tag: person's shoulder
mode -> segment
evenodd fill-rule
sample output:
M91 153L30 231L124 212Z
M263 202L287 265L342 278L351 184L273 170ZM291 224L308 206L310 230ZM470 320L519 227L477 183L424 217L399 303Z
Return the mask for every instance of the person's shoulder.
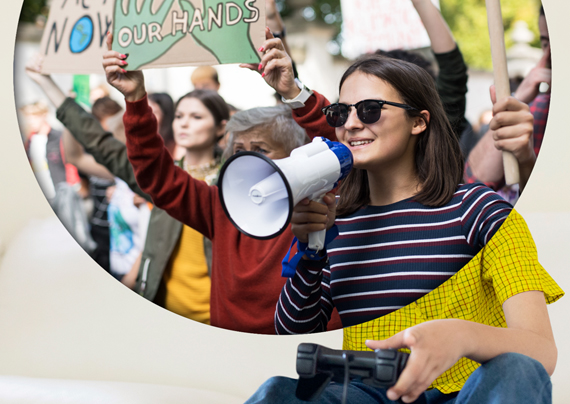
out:
M512 209L512 205L499 194L483 183L472 183L470 184L459 184L455 193L453 199L462 204L464 208L471 207L475 205L481 206L491 204L509 209Z
M359 208L354 211L337 216L337 220L341 221L351 221L352 219L356 219L366 215L370 213L368 211L370 206L366 205ZM338 203L340 198L337 194L336 199L337 205Z
M484 193L491 192L497 195L496 192L486 185L480 182L476 182L472 183L463 183L458 185L456 191L454 195L461 195L468 196L474 193Z

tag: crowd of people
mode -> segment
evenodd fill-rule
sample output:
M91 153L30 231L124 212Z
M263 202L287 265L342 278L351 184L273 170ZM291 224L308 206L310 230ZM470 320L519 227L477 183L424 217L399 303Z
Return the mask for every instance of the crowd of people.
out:
M41 59L31 61L26 70L56 108L64 132L53 131L45 122L46 106L36 106L26 114L41 117L30 123L26 146L34 172L58 215L71 217L63 222L82 245L105 270L146 299L189 319L230 330L264 334L303 334L345 327L345 345L358 348L410 348L412 355L397 385L386 391L351 382L349 402L411 402L421 396L428 402L466 402L477 392L478 402L490 402L497 393L501 403L527 401L548 403L549 377L556 364L556 349L545 305L564 294L537 262L528 230L512 206L526 185L539 152L551 96L538 90L540 83L550 83L550 47L543 9L538 17L544 57L507 99L496 100L492 88L493 117L480 141L466 117L467 66L447 24L431 0L412 0L430 37L438 74L419 54L402 50L363 55L348 68L340 81L338 102L331 103L321 94L302 85L288 51L283 23L272 0L268 0L266 37L260 65L239 65L256 71L278 95L278 105L239 111L218 94L220 83L214 67L198 67L191 78L193 90L174 102L167 93L147 93L141 71L128 71L128 56L111 50L112 34L108 35L103 65L108 83L124 95L126 110L103 92L88 111L56 85L50 76L41 74ZM253 151L280 160L318 135L347 145L355 162L348 178L320 202L305 200L294 207L290 227L273 239L258 240L239 233L225 213L216 187L219 168L225 159L242 151ZM495 296L496 305L473 305L461 312L439 316L427 311L385 333L373 327L365 332L358 327L396 314L453 283L478 256L495 254L502 231L516 232L528 248L503 248L495 262L508 263L474 271L468 281ZM271 378L247 402L295 402L292 379ZM522 177L519 186L505 186L501 151L513 152ZM322 230L339 234L322 250L308 254L307 234ZM281 277L281 262L292 249L301 255L293 278ZM324 392L322 402L339 402L342 388L331 384ZM453 367L462 357L484 365L476 370ZM481 311L501 320L500 327L478 320ZM533 369L504 377L505 368ZM452 287L444 297L454 300L459 292ZM509 380L493 390L499 376ZM512 278L523 280L512 286Z

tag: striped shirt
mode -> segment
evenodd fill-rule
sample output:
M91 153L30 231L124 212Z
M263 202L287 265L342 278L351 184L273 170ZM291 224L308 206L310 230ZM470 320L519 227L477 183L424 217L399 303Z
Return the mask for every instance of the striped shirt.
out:
M367 206L344 218L336 218L339 234L327 247L328 256L320 261L300 260L294 277L289 279L283 289L277 305L275 323L277 334L292 334L316 332L325 330L333 308L337 308L344 327L351 326L377 318L399 309L415 301L436 288L456 273L474 257L499 228L512 209L511 205L490 189L482 184L467 184L459 186L450 202L444 206L435 208L424 206L411 198L384 206Z

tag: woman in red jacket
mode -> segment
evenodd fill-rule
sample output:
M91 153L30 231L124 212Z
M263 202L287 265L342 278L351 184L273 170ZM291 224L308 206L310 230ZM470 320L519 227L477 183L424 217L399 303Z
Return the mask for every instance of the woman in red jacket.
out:
M175 166L157 131L156 120L148 104L142 72L123 70L128 63L125 56L111 50L111 35L108 39L109 50L103 60L108 82L124 94L126 102L126 112L124 117L128 155L141 189L151 196L155 205L165 210L173 217L196 230L212 241L213 257L211 273L211 325L238 331L271 334L275 333L273 318L278 297L284 283L281 273L281 260L288 250L293 237L290 231L286 231L276 238L269 240L254 239L240 233L231 223L225 214L220 201L217 187L195 179L183 170ZM307 139L305 131L294 122L288 107L270 107L268 112L265 108L254 109L260 123L247 129L236 120L243 113L239 113L230 120L227 128L233 135L230 145L233 151L250 150L264 152L270 159L287 157L292 149L302 145ZM245 121L254 119L253 113Z

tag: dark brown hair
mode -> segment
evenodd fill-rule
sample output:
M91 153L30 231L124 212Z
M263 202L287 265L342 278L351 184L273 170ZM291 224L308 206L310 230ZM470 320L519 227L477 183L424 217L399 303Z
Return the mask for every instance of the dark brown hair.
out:
M415 201L427 206L441 206L450 201L463 176L463 159L458 141L453 132L444 110L433 80L425 70L414 64L378 55L367 55L357 60L344 74L340 82L339 91L346 79L355 72L361 72L368 75L377 77L393 87L401 97L402 102L417 109L405 111L409 119L420 117L426 121L426 129L418 137L415 149L415 168L422 190L414 197ZM370 203L368 176L365 170L353 168L350 174L342 183L339 189L340 198L337 210L337 216L347 215ZM429 120L421 114L420 110L427 110L430 114Z
M202 102L212 115L216 126L221 125L224 120L229 120L230 116L228 106L224 99L215 91L211 90L194 90L181 97L175 104L175 112L182 100L188 98L195 98ZM223 151L217 144L223 135L216 137L215 141L214 154L215 158L221 158Z
M108 96L104 96L96 100L93 104L91 110L92 115L101 123L104 119L114 115L122 111L122 107L115 101Z
M162 112L163 118L159 129L159 133L164 140L165 144L172 154L175 145L172 127L174 116L174 102L168 93L152 93L148 95L148 99L158 105L158 106Z
M182 96L177 102L174 109L176 110L179 104L183 99L190 98L195 98L201 101L210 112L213 115L216 126L218 126L225 120L229 120L229 108L225 101L216 91L210 90L194 90Z
M415 64L424 69L430 74L434 81L438 78L434 70L432 63L419 53L402 49L395 49L388 51L380 50L374 51L375 54L396 59L406 61Z

